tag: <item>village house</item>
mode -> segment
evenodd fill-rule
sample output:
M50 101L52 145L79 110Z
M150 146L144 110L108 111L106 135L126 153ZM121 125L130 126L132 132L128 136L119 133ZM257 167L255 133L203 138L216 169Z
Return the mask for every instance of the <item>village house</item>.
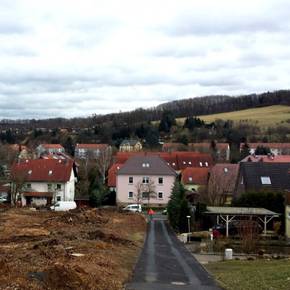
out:
M198 192L199 187L204 187L207 185L209 176L209 168L201 167L200 168L196 167L187 167L182 171L181 176L181 181L187 191Z
M75 148L75 158L84 159L97 159L103 151L104 152L110 152L111 154L112 148L107 144L77 144Z
M289 176L290 168L290 163L283 163L261 162L240 162L240 168L235 191L235 196L239 196L243 193L252 191L253 192L266 191L281 192L290 191L290 174Z
M64 153L65 151L64 147L62 145L58 144L40 144L36 149L37 156L39 157L43 154L51 154Z
M116 163L112 165L108 171L108 181L107 185L108 185L110 191L116 191L117 173L123 165L124 164L118 163Z
M274 155L289 155L290 153L290 143L242 143L240 145L240 151L242 151L245 145L246 144L248 145L250 154L254 155L257 148L258 147L260 147L269 148L271 153Z
M240 161L241 162L261 162L282 163L290 163L290 155L278 155L270 154L268 155L249 155Z
M142 145L140 141L136 140L129 139L131 140L126 139L125 140L124 139L120 145L119 150L119 151L124 152L137 152L142 150Z
M75 193L75 185L76 179L72 160L37 159L35 160L26 160L13 164L11 171L11 194L15 194L21 202L22 206L43 206L48 205L57 201L73 201Z
M176 174L174 170L163 160L160 157L152 155L145 155L143 156L134 156L126 161L121 168L117 171L116 188L116 200L118 205L122 205L138 203L149 204L151 206L160 207L164 206L168 203L175 180Z
M165 152L169 152L182 151L186 151L188 148L185 144L181 143L164 143L162 146L162 151Z

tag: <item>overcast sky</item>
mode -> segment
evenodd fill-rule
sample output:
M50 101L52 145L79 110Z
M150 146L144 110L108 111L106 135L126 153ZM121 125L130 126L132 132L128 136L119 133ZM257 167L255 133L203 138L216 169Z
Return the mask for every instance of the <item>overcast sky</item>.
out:
M173 1L153 0L121 0L54 0L0 0L0 118L34 118L86 116L95 113L100 114L130 110L140 107L151 107L167 101L213 94L225 94L234 95L280 89L289 89L290 73L290 0L284 0L210 0Z

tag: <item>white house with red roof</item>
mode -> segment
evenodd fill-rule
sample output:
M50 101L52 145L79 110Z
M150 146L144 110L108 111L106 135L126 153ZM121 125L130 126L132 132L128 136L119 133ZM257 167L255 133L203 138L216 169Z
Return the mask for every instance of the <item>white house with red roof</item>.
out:
M103 151L104 152L111 152L111 146L110 146L107 144L77 144L75 148L75 157L81 159L97 159Z
M43 154L51 154L64 153L65 151L64 147L62 145L58 144L41 144L36 148L36 152L38 156L41 156Z
M75 194L75 183L76 179L72 160L37 159L35 160L25 160L14 164L11 169L11 191L16 191L16 193L23 206L29 205L36 206L43 206L48 205L57 201L73 201Z

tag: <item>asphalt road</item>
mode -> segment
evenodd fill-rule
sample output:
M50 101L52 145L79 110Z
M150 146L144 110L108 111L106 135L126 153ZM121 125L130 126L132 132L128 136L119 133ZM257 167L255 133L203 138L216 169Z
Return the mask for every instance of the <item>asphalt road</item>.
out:
M156 290L179 289L184 290L191 289L214 290L219 290L215 282L204 269L188 251L182 243L175 236L165 219L160 216L154 218L149 224L144 248L135 269L132 281L126 287L127 290Z

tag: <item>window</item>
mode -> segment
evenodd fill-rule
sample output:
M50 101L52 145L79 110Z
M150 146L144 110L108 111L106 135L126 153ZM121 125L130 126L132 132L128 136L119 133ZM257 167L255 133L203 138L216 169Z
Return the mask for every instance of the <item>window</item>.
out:
M189 177L188 179L191 183L192 181L192 177Z
M158 199L163 199L163 192L158 192Z
M61 190L61 184L57 184L57 185L56 189L59 190Z
M133 192L129 192L128 195L128 199L132 199L133 197Z
M205 166L208 167L208 162L205 162Z
M52 170L49 170L48 175L52 175Z
M61 196L57 196L57 201L61 201Z
M52 184L47 184L48 191L52 190Z
M133 184L133 177L129 177L129 184Z
M192 163L191 161L188 162L190 166Z
M270 177L266 176L262 176L261 179L261 183L264 185L271 185L271 181Z
M202 167L202 162L199 162L200 167Z
M163 184L163 177L159 177L158 180L158 184Z
M144 184L148 184L149 182L149 177L143 177L143 179L142 183Z
M142 192L142 199L148 199L149 195L149 193L147 192Z
M31 184L27 183L26 186L27 189L31 189Z

